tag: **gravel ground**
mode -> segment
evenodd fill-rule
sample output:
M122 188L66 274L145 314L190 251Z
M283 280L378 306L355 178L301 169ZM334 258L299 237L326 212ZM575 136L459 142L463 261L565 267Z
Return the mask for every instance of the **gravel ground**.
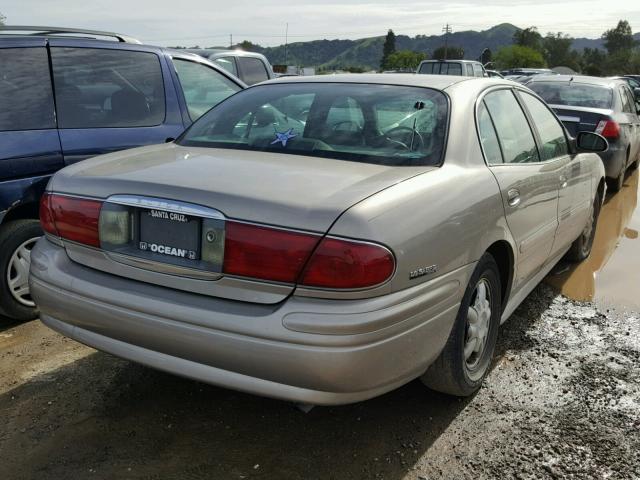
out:
M472 398L461 400L430 392L417 381L374 400L344 407L316 408L306 415L286 403L228 391L158 372L100 353L59 336L36 321L0 330L0 479L243 479L322 479L381 478L388 479L575 478L640 479L640 315L571 302L544 285L537 288L502 328L494 366L483 388Z

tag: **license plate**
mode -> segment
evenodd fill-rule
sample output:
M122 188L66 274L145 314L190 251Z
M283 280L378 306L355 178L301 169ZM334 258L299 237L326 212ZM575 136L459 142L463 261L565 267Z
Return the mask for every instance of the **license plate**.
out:
M200 260L201 218L188 216L184 214L154 209L142 209L139 216L140 222L140 232L138 244L138 249L145 252L181 259L196 261Z

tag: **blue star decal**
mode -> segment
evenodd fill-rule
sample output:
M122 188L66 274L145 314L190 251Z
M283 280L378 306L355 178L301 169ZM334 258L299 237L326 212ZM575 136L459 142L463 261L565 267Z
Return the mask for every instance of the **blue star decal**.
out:
M277 144L279 141L284 148L286 146L288 141L293 138L297 136L297 135L293 133L293 128L292 128L288 130L288 131L280 133L276 131L275 133L276 135L276 139L271 142L271 144Z

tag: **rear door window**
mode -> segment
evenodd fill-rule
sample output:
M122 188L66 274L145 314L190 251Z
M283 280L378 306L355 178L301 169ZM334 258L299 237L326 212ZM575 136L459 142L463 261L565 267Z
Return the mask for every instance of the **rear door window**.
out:
M12 48L0 50L0 131L47 129L55 128L55 116L53 96L47 53L44 48Z
M476 77L483 77L484 75L484 71L482 67L478 64L473 64L473 69Z
M239 67L242 73L242 77L246 84L251 85L267 80L269 77L267 70L264 64L260 59L252 57L238 57Z
M622 111L626 113L635 113L634 103L631 100L627 94L625 87L619 87L618 90L621 99L622 105Z
M466 70L467 76L474 76L473 67L471 64L467 64L466 66Z
M59 127L66 128L148 127L162 124L165 117L165 93L159 58L154 53L136 51L82 48L65 48L53 47L51 51Z
M541 158L543 162L558 157L568 155L569 151L567 141L564 133L564 129L556 118L542 102L533 96L524 92L520 92L520 95L533 120L533 123L538 132L541 142Z
M237 68L235 63L235 59L232 57L220 57L213 60L216 64L220 66L235 76L238 76Z
M511 90L504 89L488 93L485 97L484 101L495 126L505 163L524 163L539 162L540 160L533 134L524 113Z
M180 82L184 95L190 118L194 121L211 108L242 88L214 69L202 64L177 58L173 60Z
M493 123L483 100L478 107L478 128L483 150L488 164L496 164L503 163L503 160L497 135Z

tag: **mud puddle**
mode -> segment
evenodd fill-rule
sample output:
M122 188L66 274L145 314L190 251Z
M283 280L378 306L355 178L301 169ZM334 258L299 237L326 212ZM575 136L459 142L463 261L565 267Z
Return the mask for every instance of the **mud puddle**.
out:
M640 306L640 219L638 179L639 175L637 170L629 174L622 190L616 193L608 194L600 214L592 253L588 259L577 265L561 264L546 278L546 282L559 290L563 295L578 301L593 301L599 305L616 307L638 311Z

